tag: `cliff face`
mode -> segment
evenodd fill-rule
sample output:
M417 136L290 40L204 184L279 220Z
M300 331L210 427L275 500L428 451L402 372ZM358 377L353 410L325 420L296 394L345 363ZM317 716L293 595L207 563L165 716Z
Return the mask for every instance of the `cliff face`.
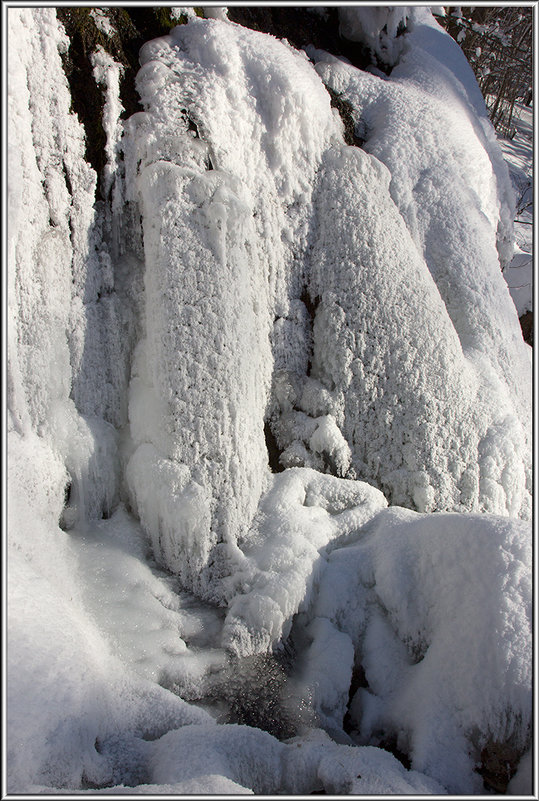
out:
M263 659L286 641L299 648L306 696L289 700L295 720L306 697L318 724L335 735L348 714L348 730L364 745L382 729L410 754L413 766L457 793L475 785L462 727L474 737L474 753L499 738L521 753L527 743L528 587L527 525L531 510L530 359L500 268L511 255L512 196L505 166L472 73L457 47L424 10L337 16L336 10L258 9L213 10L133 8L10 9L8 379L13 547L24 588L46 573L48 599L79 641L100 637L93 628L95 598L76 588L82 565L95 565L85 542L90 530L125 568L134 600L148 606L148 593L179 615L181 669L169 660L170 643L156 647L162 661L150 689L135 685L138 701L106 723L106 699L83 731L75 709L66 726L83 744L79 755L31 778L14 755L13 781L76 787L83 780L102 787L126 776L111 766L119 757L112 743L98 759L85 745L136 727L137 737L208 719L179 700L215 698L214 661ZM453 541L478 573L477 606L497 609L496 646L509 656L493 670L484 662L491 653L482 614L465 624L461 650L485 641L479 669L467 657L464 671L488 670L501 701L470 689L458 664L451 667L451 696L421 721L412 710L422 681L434 701L455 632L438 625L445 615L460 616L468 585L452 565ZM147 566L146 548L155 561L200 601L211 604L194 624ZM119 673L108 656L98 657L82 707L90 707L104 675ZM39 631L22 607L17 643L21 662ZM367 684L347 707L354 661L367 673ZM428 598L403 616L414 582L424 584ZM501 552L516 565L511 587L499 582ZM377 681L377 654L383 661L395 655L393 676ZM345 655L339 671L323 662L324 645ZM160 723L149 723L146 695L162 706ZM437 586L448 572L454 578L438 609ZM401 584L389 580L395 565L411 560ZM43 709L43 731L54 724L53 704ZM104 594L113 597L116 578L102 578ZM421 554L434 554L436 582ZM24 720L14 712L13 727L24 738ZM439 516L432 535L430 512L461 512ZM522 596L518 611L507 602L510 593ZM417 668L430 647L437 660ZM15 711L25 690L14 682ZM390 701L401 686L398 717ZM209 639L196 627L211 619ZM52 753L36 753L36 761L47 765ZM431 742L433 730L443 730L441 745ZM341 559L348 545L352 572ZM392 542L411 539L402 553ZM440 747L451 753L440 766ZM41 697L57 691L41 684ZM504 732L495 723L507 715ZM187 644L195 628L193 654Z

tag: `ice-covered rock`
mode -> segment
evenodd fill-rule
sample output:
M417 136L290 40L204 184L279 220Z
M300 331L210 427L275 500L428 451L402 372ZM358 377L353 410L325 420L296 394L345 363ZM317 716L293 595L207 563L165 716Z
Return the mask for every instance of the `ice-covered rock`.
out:
M183 563L185 581L206 597L222 601L219 578L237 569L236 544L245 539L268 480L263 425L273 430L283 467L304 466L376 482L392 501L420 509L482 510L509 515L529 514L529 441L526 429L529 362L497 261L509 203L501 159L485 120L477 116L478 101L443 32L418 13L412 14L405 52L389 81L320 55L315 71L307 59L282 42L227 22L195 19L143 47L138 86L146 111L131 119L126 140L128 195L141 202L145 248L145 334L131 388L131 430L139 450L129 472L155 488L146 493L130 480L132 501L151 532L158 557L171 568L170 547L160 545L159 518L146 507L164 476L142 459L150 442L160 458L185 466L190 488L200 487L208 499L192 514L203 523L195 539L205 539L203 562L192 551L193 541L179 523L164 536ZM367 152L341 145L342 127L319 75L350 101L367 126ZM427 66L434 66L432 37L441 36L450 67L439 65L427 81ZM457 118L465 146L450 135ZM426 119L426 130L416 128L418 113ZM440 115L434 92L446 99Z
M386 67L393 66L397 63L405 45L405 38L401 35L405 32L411 9L405 6L394 7L384 6L371 7L359 6L344 6L339 9L340 31L341 35L350 40L359 42L368 47L376 60Z

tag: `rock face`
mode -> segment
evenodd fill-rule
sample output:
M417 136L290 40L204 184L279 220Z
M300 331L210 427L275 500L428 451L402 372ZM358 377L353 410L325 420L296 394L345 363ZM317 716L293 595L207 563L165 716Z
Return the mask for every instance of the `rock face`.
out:
M67 51L62 55L62 62L69 84L73 109L85 127L86 158L100 177L106 164L105 150L106 136L102 123L104 95L92 76L91 54L102 47L122 68L120 84L120 97L123 107L122 120L141 109L140 100L135 87L135 80L139 67L139 50L145 42L168 34L174 26L187 22L189 13L204 18L204 9L196 7L174 15L174 9L163 7L133 7L96 9L76 7L59 7L55 9L58 20L62 23L69 40ZM359 67L365 68L371 61L368 49L357 43L352 44L339 35L339 21L337 9L329 8L325 14L311 13L296 8L234 7L229 10L229 18L236 23L288 40L294 47L300 48L311 44L337 55L342 54Z
M519 318L522 330L523 337L525 342L527 342L531 346L533 346L534 320L534 316L532 311L528 311Z
M68 80L73 109L84 126L86 150L85 156L101 180L106 162L106 135L102 121L105 95L93 76L92 54L103 48L117 64L121 64L120 98L124 110L122 115L124 119L140 109L139 99L135 89L135 77L139 67L138 52L143 43L148 39L166 34L176 22L171 18L169 9L145 8L109 8L101 10L77 7L57 7L56 14L70 40L67 49L62 56L63 67Z

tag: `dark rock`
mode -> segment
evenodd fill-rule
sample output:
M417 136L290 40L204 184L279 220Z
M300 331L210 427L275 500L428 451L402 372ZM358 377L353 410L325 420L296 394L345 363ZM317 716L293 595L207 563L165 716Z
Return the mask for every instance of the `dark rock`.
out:
M384 749L393 755L405 768L407 770L411 770L411 761L407 753L406 753L399 748L396 735L390 734L377 743L377 747Z
M496 742L490 742L481 750L481 764L477 771L483 778L484 787L488 791L500 794L504 794L507 789L507 785L516 772L518 763L520 756L520 752L510 745Z
M326 15L310 11L306 8L285 6L273 7L246 7L230 6L228 10L228 19L251 29L270 34L280 39L286 39L292 46L301 49L312 43L316 48L325 50L336 56L343 56L360 69L365 69L372 61L369 50L359 43L347 41L339 35L338 7L329 7L325 9Z
M528 311L519 318L522 330L524 340L531 346L533 346L534 319L532 311Z
M353 106L349 101L343 98L341 94L326 86L327 91L330 95L331 101L331 106L337 109L343 122L344 128L344 139L346 144L356 146L361 148L366 141L357 135L356 125L353 116Z
M368 683L363 666L361 665L355 665L352 671L347 707L347 709L343 721L343 728L346 733L350 734L357 730L350 714L350 707L357 692L360 688L368 688Z
M266 421L264 425L264 431L269 465L272 473L284 472L284 468L281 463L280 460L281 451L279 447L275 436L270 425L269 421Z
M120 82L120 97L124 110L121 118L127 118L142 108L135 87L135 77L140 67L139 52L142 45L149 40L166 34L177 25L188 20L173 19L170 8L162 7L132 6L128 7L109 7L102 9L116 32L109 36L103 33L97 26L91 14L92 8L84 7L57 7L56 13L70 40L69 51L61 56L68 81L72 100L72 108L85 128L86 148L86 158L101 179L106 160L105 152L106 136L102 123L102 115L105 98L103 89L97 84L93 76L91 54L101 47L124 67ZM194 9L199 15L203 15L201 9ZM103 200L102 188L100 184L101 196Z

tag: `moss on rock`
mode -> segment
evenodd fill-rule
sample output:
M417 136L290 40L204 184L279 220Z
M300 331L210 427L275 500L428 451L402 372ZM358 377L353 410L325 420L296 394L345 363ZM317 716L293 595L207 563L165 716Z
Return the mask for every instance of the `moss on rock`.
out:
M356 125L353 116L353 105L339 93L335 91L330 87L326 85L326 89L330 95L331 101L331 106L337 109L341 118L344 128L343 135L346 144L361 147L365 140L361 139L357 134Z
M86 158L101 178L106 161L105 151L106 137L102 122L102 117L105 98L103 89L94 81L91 54L101 47L118 63L124 67L120 83L120 98L124 108L122 117L126 118L142 108L135 87L135 78L140 65L138 56L141 46L148 40L168 34L172 28L187 21L187 17L176 19L171 15L171 8L164 7L131 6L98 8L101 14L105 14L113 30L109 35L100 30L91 12L98 9L83 7L57 7L56 14L65 29L70 42L68 52L62 56L64 69L69 83L72 101L72 110L77 114L85 129L86 141ZM102 196L102 184L100 179L99 190ZM195 9L197 13L202 14L202 9Z

